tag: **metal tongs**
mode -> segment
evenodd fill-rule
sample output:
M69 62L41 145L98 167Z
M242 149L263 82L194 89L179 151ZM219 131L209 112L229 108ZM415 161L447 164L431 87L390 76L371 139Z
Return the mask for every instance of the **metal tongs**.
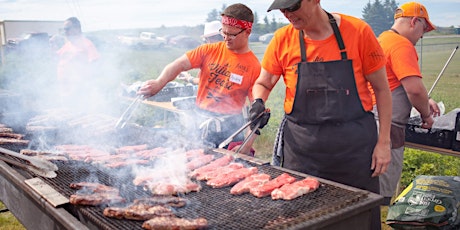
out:
M142 95L138 95L133 101L122 114L115 126L115 129L122 128L123 128L130 119L132 117L133 113L137 108L140 104L140 103L144 98L144 96Z
M233 141L234 138L253 123L254 122L250 121L243 125L243 126L230 136L221 143L219 144L218 148L223 148ZM237 150L236 153L239 153L240 151L247 143L251 138L256 131L257 131L260 126L261 122L261 120L259 120L255 125L250 134L245 138L240 146ZM266 110L260 113L256 118L257 119L261 118L264 114L271 112L269 111L271 110L267 109Z
M49 178L53 178L57 176L56 172L58 169L57 165L48 161L41 159L33 157L23 155L13 151L0 147L0 152L11 156L25 160L30 164L26 164L1 156L0 155L0 160L4 161L8 163L19 167L27 170L35 174L40 176Z

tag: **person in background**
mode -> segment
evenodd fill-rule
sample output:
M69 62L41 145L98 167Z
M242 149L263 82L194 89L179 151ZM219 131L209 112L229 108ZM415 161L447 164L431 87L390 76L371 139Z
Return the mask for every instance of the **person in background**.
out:
M373 192L379 194L379 175L385 172L391 159L390 148L391 96L385 74L385 59L382 51L370 26L360 19L339 13L330 13L321 8L320 0L274 0L268 11L279 9L291 24L277 30L267 47L263 58L261 74L253 87L254 101L251 106L250 113L251 121L256 122L256 115L265 109L265 103L272 89L282 75L286 86L284 105L285 115L281 122L274 148L274 156L272 164L300 172ZM374 87L381 124L378 130L372 111L373 107L371 93L367 86L369 82ZM380 206L371 210L371 226L363 226L363 229L381 229L380 214Z
M405 136L405 128L410 116L412 105L420 113L423 128L431 128L434 122L433 117L440 115L440 110L436 102L429 98L427 91L423 84L421 72L418 63L418 55L415 46L419 39L426 33L435 29L429 18L426 8L421 4L417 2L406 2L396 9L394 17L395 21L390 30L384 32L379 35L378 40L383 50L386 60L386 73L392 95L392 103L391 144L391 161L386 172L380 176L380 194L385 197L383 205L389 205L393 196L394 196L402 173ZM374 109L376 121L379 119L376 109Z
M205 43L212 43L219 42L223 41L223 38L219 31L221 27L221 22L219 21L210 21L212 22L205 23L202 38ZM181 72L177 78L177 79L185 81L192 84L196 85L200 82L198 77L193 77L190 73L186 72Z
M187 52L165 67L158 78L146 81L137 93L146 97L154 96L169 82L175 79L179 73L195 68L200 68L197 96L195 103L196 107L193 114L189 116L190 123L194 123L192 130L200 130L200 135L192 134L192 136L199 136L205 145L216 147L246 123L242 114L242 109L247 99L253 100L252 93L252 87L260 72L260 62L249 47L248 40L254 19L253 11L245 5L237 3L229 6L222 12L222 17L220 33L224 38L223 42L205 44ZM250 155L250 150L256 135L254 135L240 152Z
M59 59L57 66L57 78L63 103L74 108L79 109L88 105L90 95L95 86L94 82L96 66L95 62L99 59L100 55L93 43L83 35L80 22L76 17L70 17L64 21L64 25L63 29L66 40L65 43L56 53Z

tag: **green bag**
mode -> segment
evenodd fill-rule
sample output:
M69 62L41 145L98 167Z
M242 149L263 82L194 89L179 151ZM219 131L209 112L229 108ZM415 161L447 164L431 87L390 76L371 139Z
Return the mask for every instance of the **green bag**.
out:
M422 175L416 177L412 183L398 196L393 204L389 208L386 223L395 229L419 229L430 230L439 229L443 230L460 229L460 176L428 176Z

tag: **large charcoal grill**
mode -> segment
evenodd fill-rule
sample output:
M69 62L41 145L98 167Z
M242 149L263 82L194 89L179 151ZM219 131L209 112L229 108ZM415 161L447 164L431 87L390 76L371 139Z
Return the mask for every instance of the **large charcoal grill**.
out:
M360 227L369 222L370 209L379 204L379 196L371 193L338 184L328 181L320 180L322 185L318 190L292 201L274 201L269 197L257 198L249 194L235 196L230 194L230 187L219 189L210 188L202 182L203 189L199 192L194 192L183 196L190 201L186 207L174 209L179 217L192 218L203 217L207 219L211 229L335 229L348 228L354 224ZM116 171L110 170L79 162L69 162L59 164L58 178L41 178L64 196L69 197L76 192L68 186L70 183L93 180L97 178L98 182L120 188L120 194L129 201L139 198L152 196L140 187L131 186L133 177ZM91 229L141 229L142 221L120 220L106 217L102 214L104 207L77 206L66 204L62 207ZM258 167L259 171L275 177L286 171L282 169L266 165L260 165L244 160L238 159L244 164ZM306 176L295 172L288 171L299 179ZM211 154L221 154L210 151Z
M191 218L203 217L207 219L210 229L347 229L365 229L364 226L370 222L370 210L381 203L381 196L365 191L329 181L320 179L321 187L316 191L291 201L272 200L271 197L257 198L249 194L235 196L230 194L230 187L219 189L210 188L202 182L202 191L182 195L190 201L186 207L174 209L178 217ZM27 172L0 162L0 184L3 188L0 192L0 198L20 221L29 229L140 229L143 221L119 220L103 216L103 207L78 206L67 204L57 208L51 206L33 190L25 184L24 180L34 177ZM65 163L58 163L59 169L57 178L40 178L65 197L69 197L76 192L69 187L70 183L88 181L97 182L119 188L121 194L129 202L137 198L152 196L142 188L132 185L133 175L126 174L127 170L111 170L86 163L70 161ZM128 134L114 139L125 141L118 146L138 144L148 141L151 148L160 143L164 146L169 144L162 138L155 141L151 138L145 139L137 137L148 137L153 134L144 130L130 130ZM260 171L275 177L286 171L299 179L308 175L251 161L252 158L241 158L237 160L249 166L256 166ZM206 153L218 155L223 153L210 148ZM50 145L65 144L56 139L51 141ZM34 136L30 136L32 143L34 143ZM131 140L125 140L129 135ZM7 148L12 146L1 146Z

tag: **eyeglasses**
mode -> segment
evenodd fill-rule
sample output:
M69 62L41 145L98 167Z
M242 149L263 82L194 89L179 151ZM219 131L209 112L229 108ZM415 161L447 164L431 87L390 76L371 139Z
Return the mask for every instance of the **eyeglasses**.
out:
M233 39L234 39L240 34L247 29L242 29L240 32L233 34L222 31L222 27L220 30L219 28L219 32L224 38L226 37L232 40Z
M285 11L292 12L297 11L301 6L302 0L300 0L293 5L287 8L281 9L279 10L283 13L285 13Z
M428 30L428 26L426 22L422 19L418 18L417 20L422 23L424 32L426 32Z

